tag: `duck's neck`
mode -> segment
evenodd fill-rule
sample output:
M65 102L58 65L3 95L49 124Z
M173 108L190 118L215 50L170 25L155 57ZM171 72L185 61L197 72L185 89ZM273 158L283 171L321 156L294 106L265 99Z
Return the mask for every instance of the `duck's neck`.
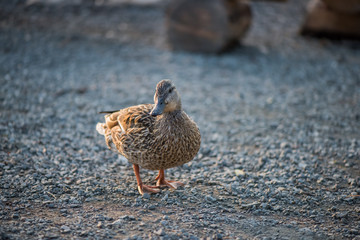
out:
M178 109L168 112L164 112L162 115L166 118L170 118L175 117L181 114L182 110L181 108L179 109Z
M181 118L182 113L182 109L180 108L181 109L174 110L170 112L164 112L161 116L161 120L165 122L175 122Z

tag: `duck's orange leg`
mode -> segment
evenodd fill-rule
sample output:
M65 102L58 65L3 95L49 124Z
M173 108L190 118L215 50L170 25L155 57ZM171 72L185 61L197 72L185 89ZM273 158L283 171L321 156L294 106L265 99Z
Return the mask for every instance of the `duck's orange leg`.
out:
M165 176L164 169L160 169L158 175L155 179L158 180L156 184L156 186L167 186L171 188L176 189L180 186L183 186L184 184L184 183L177 181L175 181L165 180Z
M147 193L156 193L160 192L159 187L157 186L152 186L144 185L142 182L139 171L139 166L137 164L133 164L133 166L135 174L137 180L138 190L141 195L142 195L146 192Z

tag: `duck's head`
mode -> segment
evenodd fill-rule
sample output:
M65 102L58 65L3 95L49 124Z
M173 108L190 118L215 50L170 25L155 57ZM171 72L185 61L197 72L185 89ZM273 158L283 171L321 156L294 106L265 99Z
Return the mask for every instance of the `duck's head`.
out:
M154 107L150 113L152 116L156 116L160 115L164 113L169 113L177 110L181 110L181 100L179 95L174 85L171 81L166 79L161 81L157 84L156 91L154 97L155 106Z

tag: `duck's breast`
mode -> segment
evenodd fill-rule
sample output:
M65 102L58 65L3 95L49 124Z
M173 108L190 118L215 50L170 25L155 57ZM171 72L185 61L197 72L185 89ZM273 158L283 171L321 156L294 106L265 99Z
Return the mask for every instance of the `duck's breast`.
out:
M199 150L201 142L201 137L200 132L195 122L190 119L186 114L181 120L168 123L164 126L158 127L154 133L156 136L154 140L153 148L149 155L150 159L146 158L146 161L143 161L143 168L152 169L166 169L182 165L192 160Z

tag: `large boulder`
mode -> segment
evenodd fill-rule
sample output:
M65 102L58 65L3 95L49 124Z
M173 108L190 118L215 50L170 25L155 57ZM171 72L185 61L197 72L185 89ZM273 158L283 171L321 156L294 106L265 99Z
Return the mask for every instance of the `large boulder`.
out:
M337 11L326 5L324 1L320 0L313 0L309 2L308 9L308 13L304 23L301 30L301 34L314 36L321 37L325 37L338 39L342 38L359 39L360 41L360 13L346 13L343 11ZM352 1L338 1L344 4Z
M251 22L251 13L250 6L245 2L234 0L174 0L169 2L166 11L166 26L168 43L172 49L199 52L216 53L220 52L237 43L243 38L249 27Z

